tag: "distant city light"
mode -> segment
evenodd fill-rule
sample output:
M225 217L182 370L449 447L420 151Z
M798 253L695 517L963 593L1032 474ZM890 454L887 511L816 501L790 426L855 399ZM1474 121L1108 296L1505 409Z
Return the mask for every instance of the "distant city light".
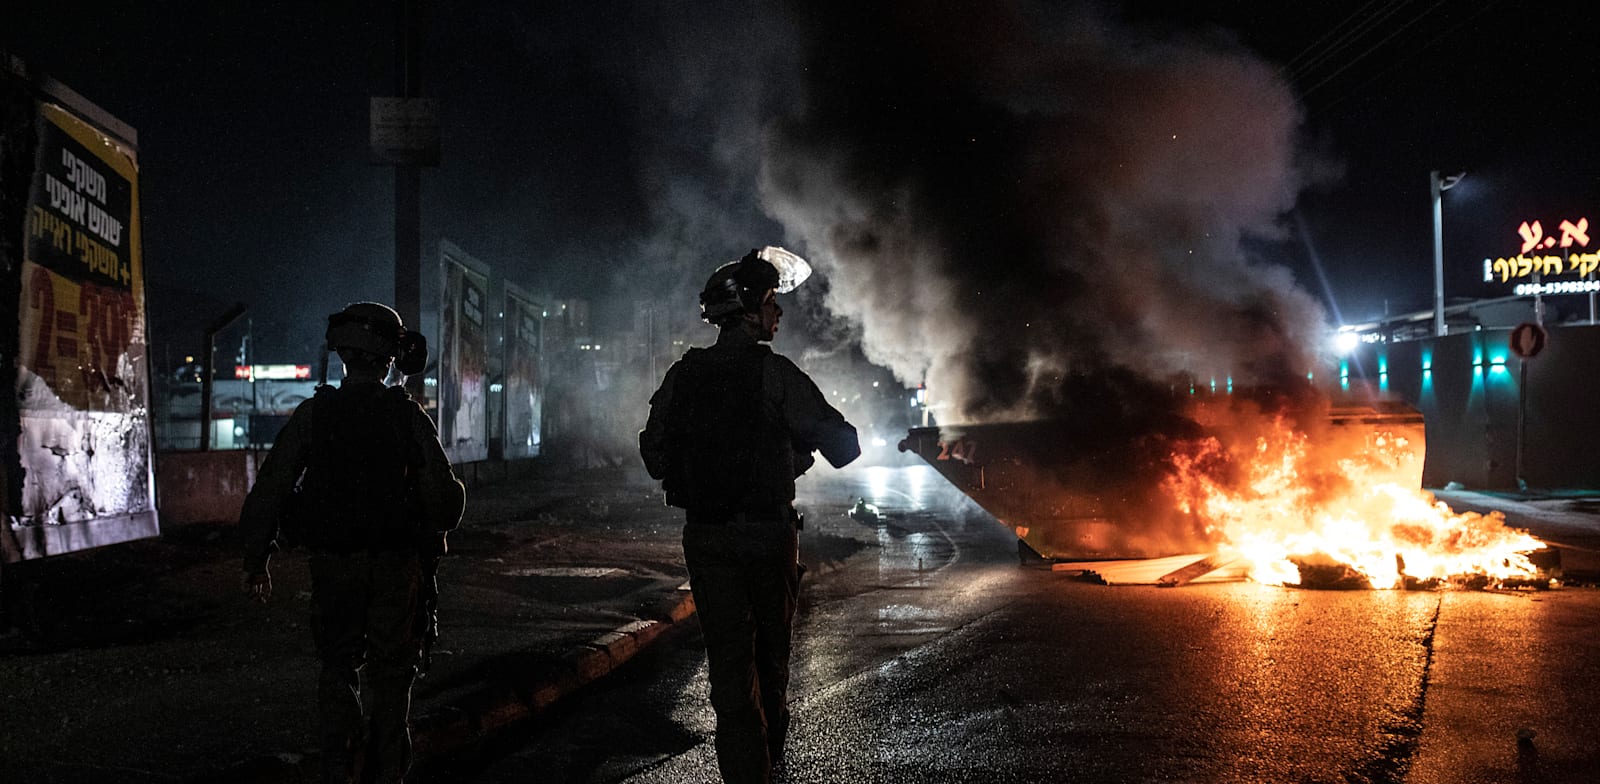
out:
M311 376L311 365L267 364L261 365L236 365L234 371L236 379L249 380L309 380Z

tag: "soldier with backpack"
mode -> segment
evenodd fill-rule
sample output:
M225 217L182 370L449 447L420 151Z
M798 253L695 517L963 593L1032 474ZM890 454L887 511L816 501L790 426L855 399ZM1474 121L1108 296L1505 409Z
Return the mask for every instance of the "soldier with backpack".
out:
M324 781L398 782L403 780L411 760L409 721L411 691L429 634L431 581L449 531L458 525L464 506L464 489L446 458L432 420L401 386L384 386L392 370L408 375L423 370L427 344L420 334L406 330L396 312L380 303L354 303L328 318L327 348L339 354L346 373L338 388L324 384L292 414L262 464L241 513L246 594L263 603L271 596L269 557L283 545L307 547L312 584L311 628L322 667L316 696Z
M683 548L707 655L711 702L717 719L716 752L722 779L730 784L766 784L783 754L790 714L787 704L792 623L799 591L798 535L800 518L793 506L796 479L811 466L817 450L835 467L842 467L861 454L856 431L800 368L769 348L783 311L775 297L798 286L811 271L805 261L780 248L767 247L716 269L701 294L702 317L720 329L714 346L691 349L668 370L653 397L646 426L640 434L640 453L651 477L661 480L667 504L685 509Z

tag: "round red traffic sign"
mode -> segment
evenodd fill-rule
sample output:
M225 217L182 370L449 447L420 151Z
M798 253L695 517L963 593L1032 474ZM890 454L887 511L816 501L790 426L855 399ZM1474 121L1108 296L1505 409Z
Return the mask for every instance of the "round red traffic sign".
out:
M1525 359L1531 358L1538 354L1546 344L1548 337L1547 331L1538 324L1525 322L1514 328L1510 334L1510 349L1519 357Z

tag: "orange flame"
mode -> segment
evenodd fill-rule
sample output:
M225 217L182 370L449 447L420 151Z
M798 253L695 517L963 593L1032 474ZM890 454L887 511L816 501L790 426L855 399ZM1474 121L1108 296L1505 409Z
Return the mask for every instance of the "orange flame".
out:
M1426 583L1460 582L1475 577L1499 581L1537 578L1538 571L1525 554L1545 545L1525 532L1507 527L1502 514L1456 513L1421 488L1420 432L1409 435L1401 428L1372 425L1343 428L1296 425L1283 416L1203 404L1195 417L1214 434L1173 455L1173 471L1164 485L1184 513L1194 515L1219 543L1219 554L1248 566L1251 579L1270 584L1307 584L1306 570L1334 568L1373 588L1402 588L1407 577Z

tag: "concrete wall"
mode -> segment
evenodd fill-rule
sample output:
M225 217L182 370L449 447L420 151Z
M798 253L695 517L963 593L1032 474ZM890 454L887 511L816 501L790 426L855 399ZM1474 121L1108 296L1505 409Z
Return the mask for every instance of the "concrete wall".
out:
M257 452L241 450L214 450L210 451L170 451L158 453L156 460L157 504L162 524L211 523L233 524L237 522L245 498L255 479Z
M157 456L157 503L161 521L165 524L209 523L232 524L237 522L245 497L254 483L258 462L267 453L248 450L161 451ZM478 461L454 466L456 474L469 488L530 477L549 467L547 461L534 458L514 461Z
M1427 438L1423 486L1440 488L1453 481L1469 489L1516 489L1519 478L1533 488L1600 488L1600 325L1550 326L1547 346L1532 360L1521 360L1509 350L1509 329L1488 329L1423 340L1364 346L1347 361L1346 385L1365 385L1381 394L1405 400L1424 414Z

